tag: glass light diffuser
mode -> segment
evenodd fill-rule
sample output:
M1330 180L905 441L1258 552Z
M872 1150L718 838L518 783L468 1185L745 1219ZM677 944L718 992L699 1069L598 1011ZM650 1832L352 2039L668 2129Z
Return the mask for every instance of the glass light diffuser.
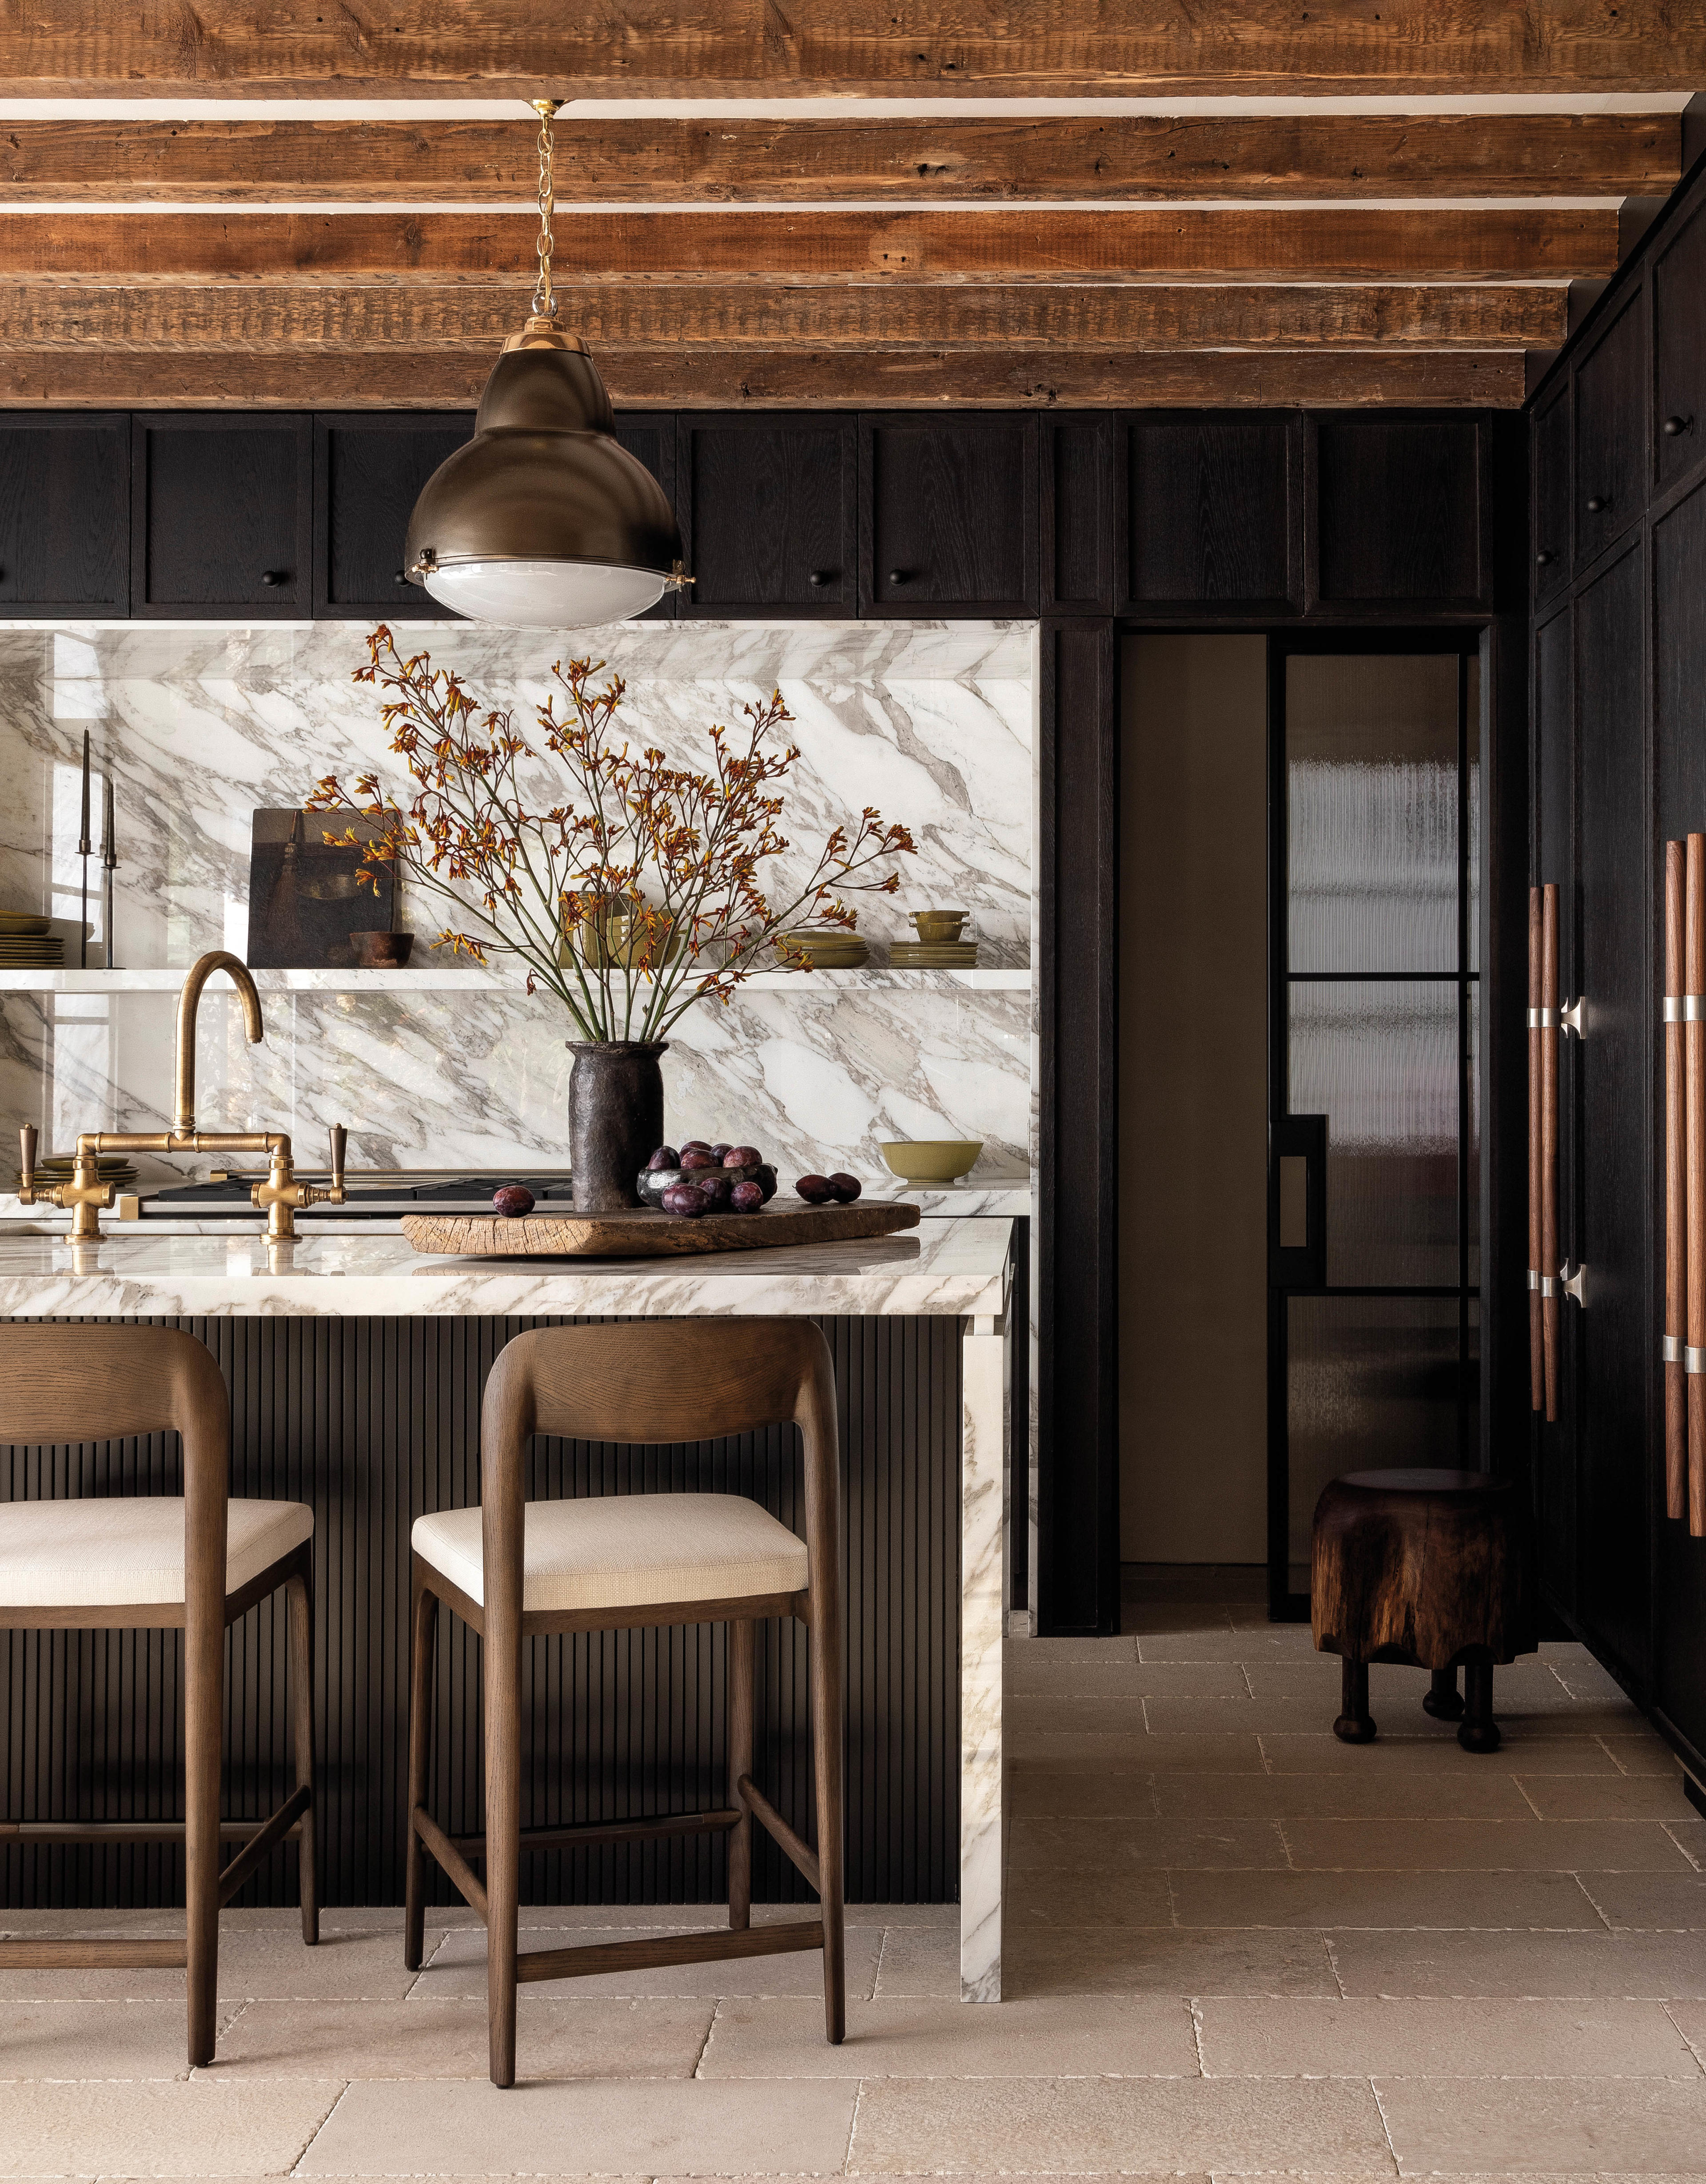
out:
M514 627L570 627L620 621L643 613L661 597L668 579L654 571L588 562L539 560L470 560L440 567L425 577L425 589L441 604L462 616Z

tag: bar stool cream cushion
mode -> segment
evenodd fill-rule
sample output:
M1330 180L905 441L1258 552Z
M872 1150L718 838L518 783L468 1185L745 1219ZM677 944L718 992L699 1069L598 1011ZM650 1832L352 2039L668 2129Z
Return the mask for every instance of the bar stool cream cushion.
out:
M185 1503L180 1497L146 1496L16 1502L0 1505L0 1607L102 1607L182 1602L185 1597L184 1546ZM235 1593L272 1563L313 1536L312 1510L293 1502L231 1499L227 1502L227 1593Z
M683 1493L623 1495L527 1503L525 1512L523 1612L634 1607L665 1602L707 1600L796 1592L807 1585L807 1550L803 1541L751 1500L732 1494ZM423 1515L412 1529L414 1551L476 1604L484 1607L482 1512L478 1507Z

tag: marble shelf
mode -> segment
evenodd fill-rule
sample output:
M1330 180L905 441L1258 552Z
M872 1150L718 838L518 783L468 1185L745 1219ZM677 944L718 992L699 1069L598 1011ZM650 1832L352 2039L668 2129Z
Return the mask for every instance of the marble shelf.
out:
M259 969L254 974L261 994L418 992L445 994L465 992L527 998L516 974L476 968L410 968L401 969ZM858 969L803 972L779 971L755 973L743 989L775 991L800 984L802 995L871 988L1015 992L1030 990L1034 975L1029 967L991 967L962 971L904 969L872 964ZM145 969L0 969L0 992L85 994L179 993L188 966Z

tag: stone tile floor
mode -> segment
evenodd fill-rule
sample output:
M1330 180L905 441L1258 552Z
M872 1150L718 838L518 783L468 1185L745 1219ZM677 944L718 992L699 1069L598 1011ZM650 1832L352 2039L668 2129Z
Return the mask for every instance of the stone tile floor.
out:
M482 1938L466 1914L438 1914L424 1972L404 1973L395 1912L333 1912L318 1951L302 1950L291 1912L226 1914L219 2061L186 2073L181 1974L0 1974L0 2177L757 2176L800 2174L1317 2178L1328 2184L1413 2176L1706 2175L1706 1841L1666 1748L1581 1647L1553 1645L1495 1680L1505 1749L1474 1758L1421 1712L1419 1674L1373 1673L1379 1743L1352 1750L1332 1739L1338 1664L1313 1655L1306 1630L1267 1625L1244 1573L1227 1573L1207 1605L1162 1575L1135 1584L1126 1637L1017 1643L1011 1649L1012 1810L1006 2003L974 2008L957 2003L951 1908L857 1908L850 1913L850 2034L839 2052L822 2045L815 1960L798 1957L523 1990L520 2086L502 2095L486 2084ZM170 1930L170 1914L0 1914L5 1930ZM615 1928L622 1913L535 1910L535 1927Z

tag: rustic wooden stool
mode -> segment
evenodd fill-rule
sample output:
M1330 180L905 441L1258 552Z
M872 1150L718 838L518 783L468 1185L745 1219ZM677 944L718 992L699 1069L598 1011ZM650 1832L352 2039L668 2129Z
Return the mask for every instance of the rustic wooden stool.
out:
M1498 1476L1455 1470L1417 1468L1359 1471L1329 1482L1316 1507L1313 1536L1312 1625L1316 1647L1343 1657L1341 1711L1334 1732L1346 1742L1371 1741L1377 1731L1369 1709L1368 1664L1377 1660L1429 1669L1433 1679L1422 1706L1438 1719L1461 1719L1457 1738L1465 1750L1489 1753L1502 1741L1492 1713L1492 1669L1536 1649L1526 1523L1515 1482ZM1465 1696L1457 1691L1458 1665L1465 1670Z

